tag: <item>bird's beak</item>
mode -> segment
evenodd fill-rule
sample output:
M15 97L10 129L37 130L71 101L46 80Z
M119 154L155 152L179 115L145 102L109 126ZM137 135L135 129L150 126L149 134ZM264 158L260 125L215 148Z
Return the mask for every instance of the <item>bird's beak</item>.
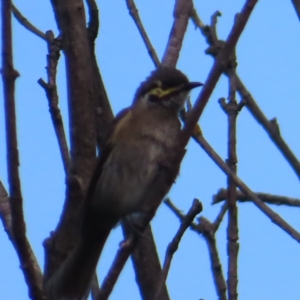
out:
M197 87L203 86L203 84L199 82L188 82L188 83L182 86L181 89L183 91L189 91Z

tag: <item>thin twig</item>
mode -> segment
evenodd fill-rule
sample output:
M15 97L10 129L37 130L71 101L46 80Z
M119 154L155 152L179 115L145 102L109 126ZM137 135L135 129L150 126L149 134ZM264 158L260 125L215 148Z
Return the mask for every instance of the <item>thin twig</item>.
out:
M290 165L300 180L300 162L282 137L280 131L276 118L271 119L273 120L268 120L257 104L254 99L250 93L246 88L240 78L236 76L237 87L237 91L242 99L243 99L247 108L259 124L263 125L262 126L268 134L270 138L274 143L280 151L284 157Z
M89 15L88 30L88 37L90 46L91 60L93 86L93 90L91 93L94 105L95 119L96 140L98 151L100 152L108 129L114 117L107 94L98 65L96 56L95 51L95 42L98 35L100 23L99 18L99 12L97 4L95 0L86 0Z
M160 262L155 241L152 230L150 225L150 223L142 233L142 238L140 238L138 243L131 255L132 264L135 274L136 282L139 289L140 293L142 299L149 299L153 300L156 291L157 285L157 280L161 273L162 268ZM163 285L159 299L160 300L170 300L170 299L166 285ZM124 237L127 238L132 234L132 226L126 226L123 222L122 226Z
M210 146L203 137L204 136L199 135L199 136L195 138L200 145L227 175L230 175L240 189L250 198L251 198L255 205L260 209L276 224L300 243L300 234L280 217L279 215L274 212L266 205L245 185L228 167L223 161ZM199 25L199 27L202 33L207 39L207 41L212 40L208 37L211 36L211 29L207 26L203 27L201 22ZM240 85L238 76L236 76L237 91L239 92ZM216 57L215 64L219 59L219 57L224 50L224 48ZM236 21L241 19L241 13L236 20ZM225 75L227 70L228 69L224 69ZM196 24L198 20L194 18ZM293 165L293 168L298 167L294 165ZM193 128L189 129L193 131ZM201 105L204 106L205 104Z
M165 52L162 59L162 64L170 66L176 66L179 56L180 51L182 46L183 39L187 28L189 19L193 6L192 0L176 0L173 16L174 20Z
M10 201L8 194L1 181L0 182L0 218L2 221L4 229L6 232L8 237L11 241L14 245L15 244L13 231L12 224L12 215ZM33 252L31 252L30 255L30 259L32 266L36 271L36 273L41 274L41 271L39 265ZM28 243L28 248L30 248L30 246Z
M300 21L300 1L298 0L292 0L293 5L297 15Z
M188 119L185 124L181 138L182 138L182 145L186 145L195 127L197 122L201 115L222 73L227 66L230 58L240 36L245 27L248 20L258 0L247 0L241 12L235 20L233 27L229 35L225 44L214 63L214 64L202 89L197 99L194 107L190 114Z
M222 206L222 207L214 223L209 222L206 218L202 217L199 218L199 223L197 224L193 223L189 224L191 229L199 234L203 235L207 244L210 258L211 267L217 294L220 300L227 300L226 293L226 285L222 270L222 266L220 261L215 238L215 234L224 216L227 209L227 204ZM164 202L174 213L181 221L184 220L185 216L170 200L171 199L166 199Z
M89 15L88 30L90 42L94 42L97 37L99 29L99 14L97 4L95 0L86 0Z
M100 290L98 295L96 299L99 300L103 300L108 299L109 296L112 291L115 284L119 275L125 264L131 252L132 252L138 241L138 235L136 235L136 238L132 238L124 243L122 243L122 245L118 251L108 273L103 282Z
M130 15L133 19L137 27L144 42L148 52L156 68L159 67L160 63L159 59L154 48L151 43L151 42L146 32L139 16L138 10L133 0L126 0L126 2L129 12Z
M47 39L46 34L41 31L37 28L24 17L21 12L17 9L15 5L12 4L12 12L14 16L19 22L21 24L27 29L31 32L33 33L39 37L46 41Z
M160 278L159 279L154 299L158 300L159 298L160 300L160 294L163 287L167 278L171 263L174 254L177 250L179 246L179 244L185 232L189 227L193 221L197 214L198 214L203 210L201 202L197 199L194 199L193 203L191 207L188 212L181 221L180 227L172 240L169 244L167 248L164 262L163 267Z
M220 168L225 174L231 177L231 178L240 189L243 193L247 195L247 197L251 198L253 203L277 225L288 234L293 238L300 243L300 234L291 226L283 219L258 198L256 194L252 192L248 186L232 171L222 159L213 149L209 144L204 138L203 136L199 135L193 137L195 140L208 155Z
M228 216L227 239L228 270L227 274L228 299L233 300L237 300L237 287L238 283L237 266L239 245L238 242L238 213L236 193L236 185L232 179L228 175L228 202L227 200L228 208ZM237 170L236 137L236 123L239 107L235 97L236 95L235 72L236 63L233 68L228 69L229 77L229 101L227 102L223 99L221 99L220 104L227 116L228 120L228 155L227 164L235 174Z
M226 201L221 207L220 211L215 220L213 223L214 232L216 232L218 229L227 211L228 207L228 205Z
M222 266L219 256L217 246L215 235L215 230L214 232L215 227L213 223L203 217L199 217L199 223L197 226L198 230L203 236L205 240L207 245L210 258L211 268L217 295L219 300L227 300L226 293L226 285L225 280L223 275Z
M239 94L247 108L260 125L261 124L262 126L268 134L270 138L278 148L282 154L291 166L295 173L300 179L300 162L288 146L282 137L280 133L279 127L275 119L269 121L256 103L254 99L250 93L244 85L242 81L236 73L235 75L236 87ZM218 55L224 44L224 42L219 40L215 38L216 34L216 24L217 16L219 16L218 12L213 15L211 26L204 26L197 13L196 10L193 10L191 16L194 23L200 30L209 45L209 50L208 48L207 53L211 55L216 59ZM227 68L223 70L224 74L228 76Z
M215 220L213 223L214 227L213 226L213 231L216 232L218 230L219 226L220 225L227 210L227 203L223 203L225 204L221 207L220 211ZM166 204L180 220L183 220L185 216L172 202L169 198L167 198L164 200L164 204ZM197 231L199 228L198 229L198 224L196 224L192 222L190 225L190 227L193 231Z
M295 207L300 207L300 199L283 196L270 194L266 193L255 193L257 197L261 199L261 201L262 201L269 204L278 205L283 205ZM214 204L218 203L227 199L227 189L221 189L216 193L218 194L213 195L213 199L212 204ZM241 191L237 191L237 197L238 201L243 202L251 202L251 199Z
M49 54L47 56L47 72L48 82L46 83L43 79L39 78L38 82L45 91L48 100L49 110L56 135L66 176L69 172L69 153L63 122L62 116L59 109L58 104L59 103L57 90L56 77L58 61L60 56L61 44L61 38L54 38L54 35L52 31L47 31L46 35L47 37L48 50Z
M13 63L12 36L11 17L11 9L12 5L10 0L3 0L2 3L2 64L2 71L4 98L5 116L6 141L8 182L9 182L9 194L12 224L12 229L13 243L20 261L21 268L23 272L29 291L30 299L39 300L43 299L42 290L42 274L35 264L33 252L26 236L26 229L23 211L23 203L19 173L19 159L17 137L15 99L15 81L19 74L14 68Z

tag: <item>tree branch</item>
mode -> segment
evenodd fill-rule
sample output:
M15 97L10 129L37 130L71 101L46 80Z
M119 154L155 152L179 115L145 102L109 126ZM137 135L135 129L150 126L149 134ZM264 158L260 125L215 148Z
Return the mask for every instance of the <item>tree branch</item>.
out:
M71 163L68 176L66 182L66 197L59 223L55 231L45 243L45 283L51 277L67 256L76 242L78 237L78 227L73 225L78 223L86 190L95 166L96 144L95 109L93 94L94 83L90 45L86 23L83 0L51 0L55 16L62 40L62 46L65 57L66 63L67 89L68 95L70 131L70 149Z
M179 246L179 244L185 232L190 226L196 216L197 215L201 212L203 208L201 203L198 199L194 199L193 203L191 207L188 212L181 221L180 227L172 240L169 244L167 248L164 262L163 267L158 283L155 295L154 300L156 300L160 299L160 295L163 287L164 287L166 279L167 278L171 263L174 254L177 250Z
M268 120L256 103L254 99L250 93L246 88L239 77L237 75L236 79L237 85L237 90L240 96L245 102L247 108L256 120L265 130L268 134L270 138L274 143L287 161L290 165L300 180L300 162L291 150L282 137L280 133L279 126L276 119Z
M169 66L176 66L179 56L180 51L182 46L183 39L188 25L189 17L193 7L193 3L192 0L176 0L173 14L174 20L165 52L162 59L162 64Z
M214 64L202 89L196 101L195 105L193 109L189 115L188 119L184 127L182 137L182 144L186 145L205 107L208 102L209 98L217 83L222 73L227 66L232 53L242 32L245 27L248 20L258 0L247 0L241 11L236 18L232 29L229 35L225 44L214 63Z
M98 295L96 299L99 300L103 300L108 299L109 296L112 291L117 280L129 256L138 242L138 237L137 235L134 239L132 236L124 242L122 243L108 272L108 273L103 282L100 290Z
M225 203L222 207L214 223L210 223L206 218L202 217L199 218L199 224L191 223L190 228L194 231L203 236L207 244L210 257L211 268L213 276L217 294L220 300L227 300L226 293L226 285L223 274L222 270L222 266L220 261L215 238L215 234L224 216L227 209L227 205ZM166 199L164 202L174 213L181 221L184 220L185 216L170 200L171 199Z
M19 22L22 25L31 32L33 33L44 40L47 41L47 39L46 34L41 31L37 28L25 18L19 10L12 4L12 12L14 16Z
M299 19L300 21L300 0L292 0L292 5L293 3L294 8Z
M227 200L228 208L228 216L227 239L228 270L227 284L228 290L228 298L231 300L236 300L238 296L237 292L238 282L237 266L239 245L238 240L238 209L236 203L236 186L233 180L228 175L228 202ZM240 108L235 98L236 91L235 76L235 72L236 62L233 67L228 70L229 76L229 100L227 104L224 98L220 99L220 104L228 119L228 153L227 166L236 174L237 170L236 137L236 122L238 113Z
M227 300L226 293L226 285L222 269L222 264L221 264L218 252L214 228L214 224L204 217L199 217L199 223L197 226L197 231L202 234L205 240L207 245L210 258L211 268L212 272L217 295L220 300Z
M99 14L97 4L95 0L86 0L87 5L88 9L89 16L88 31L90 41L93 42L95 41L98 35L99 25Z
M129 12L130 15L133 19L137 27L144 42L148 52L156 68L160 65L160 62L148 36L146 32L139 16L138 10L135 5L134 0L126 0L126 2Z
M233 172L221 158L213 149L204 138L203 136L199 135L193 137L195 140L208 155L220 168L223 172L231 178L240 189L243 193L247 195L247 197L251 198L253 203L266 215L271 219L271 221L277 225L288 234L297 241L300 242L300 234L291 226L283 219L276 213L270 209L267 205L260 200L255 193L253 193L247 185Z
M60 38L54 38L54 34L51 30L46 33L48 49L47 62L47 74L48 80L47 84L41 77L38 81L40 85L45 91L48 100L49 110L56 135L66 176L67 176L69 172L69 168L70 160L68 147L64 128L63 121L58 104L59 103L57 90L56 77L58 61L60 56L61 44L62 42Z
M26 229L23 212L23 203L19 173L19 159L17 137L15 101L14 90L15 92L15 81L19 74L14 68L13 63L12 36L11 17L11 9L12 5L10 0L3 0L2 3L2 64L2 73L4 97L5 121L6 136L7 166L9 189L9 195L11 214L13 243L20 261L21 268L23 272L29 291L29 295L31 299L38 300L42 300L42 276L38 266L37 267L34 255L26 236Z
M89 14L88 35L90 48L91 60L92 73L93 87L93 91L91 94L92 100L93 98L95 117L95 123L96 139L97 145L99 152L101 151L103 140L108 128L114 117L107 94L97 62L95 51L95 41L98 35L99 27L99 11L95 0L86 0L88 7Z
M157 285L157 279L161 272L161 266L155 242L150 223L146 228L139 240L137 245L133 251L131 257L133 266L135 273L136 280L142 299L147 300L153 300L155 293ZM159 300L170 300L166 286L164 285ZM122 224L122 227L125 239L130 237L130 234L132 234L132 226L128 228Z
M260 125L261 124L271 139L288 162L298 177L300 179L300 163L294 154L290 149L280 134L279 127L275 118L269 121L260 109L256 103L254 99L248 90L247 90L242 81L237 74L235 74L236 80L235 78L237 91L245 104L247 108ZM225 42L218 40L216 33L216 28L217 16L220 16L219 12L215 13L212 18L211 26L205 26L200 19L195 10L192 11L191 17L194 23L200 30L202 34L206 39L207 43L209 44L209 48L206 52L211 55L215 59L217 60L218 55L222 48ZM222 71L227 77L228 75L227 68Z
M276 205L283 205L295 207L300 207L300 199L292 198L284 196L275 195L264 193L255 193L256 196L266 203ZM227 190L225 189L221 189L216 193L218 194L213 195L213 199L212 204L214 204L218 203L227 199ZM241 191L237 191L237 197L238 201L243 202L251 202L251 199Z

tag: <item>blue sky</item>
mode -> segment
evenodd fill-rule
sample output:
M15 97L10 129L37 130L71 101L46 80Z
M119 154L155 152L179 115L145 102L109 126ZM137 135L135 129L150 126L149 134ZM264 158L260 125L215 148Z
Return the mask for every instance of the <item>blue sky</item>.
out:
M61 160L48 109L44 92L37 82L40 77L46 79L46 43L13 21L15 67L21 75L16 84L16 90L22 187L28 236L42 267L44 262L42 242L55 227L59 219L64 199L64 178ZM282 135L296 155L300 157L300 143L297 133L300 126L300 86L299 82L300 24L291 2L265 0L258 3L237 46L238 67L237 72L265 114L269 119L277 117ZM239 299L244 300L252 299L297 300L300 292L300 274L299 245L250 203L239 205L239 229L240 241L239 264ZM154 68L134 23L129 15L124 1L99 1L100 17L100 31L97 43L97 57L104 82L115 114L130 104L137 86ZM262 128L244 108L238 118L238 174L253 191L265 192L300 198L298 178ZM187 211L196 196L204 205L203 215L213 221L219 211L220 205L211 206L212 195L221 187L226 187L226 178L220 170L194 142L190 141L180 174L170 193L171 200L182 210ZM216 299L205 242L203 238L188 230L174 258L168 280L170 299ZM174 1L140 0L135 2L139 9L140 16L159 57L163 55L173 20L172 16ZM219 97L226 97L228 92L227 79L222 76L200 121L204 135L222 158L227 159L227 120L218 103ZM190 22L177 67L192 80L204 82L214 60L203 52L208 47L198 30ZM1 259L0 264L0 299L27 299L27 290L15 252L4 231L0 230ZM234 14L240 10L245 1L197 0L195 6L204 23L209 23L211 14L218 10L223 12L218 24L219 38L226 39L234 21ZM162 204L152 222L160 257L163 262L166 247L179 227L178 219ZM15 4L42 32L50 29L58 33L49 1L32 0L29 5L25 1L16 0ZM124 270L110 299L140 299L130 260ZM100 281L105 275L122 237L119 227L111 234L98 267ZM58 75L61 108L63 113L66 131L68 127L67 105L64 69L64 60L62 55ZM1 109L0 121L0 178L7 188L7 181L5 161L4 117ZM227 215L217 234L219 249L225 276L227 271L226 236ZM299 231L298 208L271 207ZM192 102L197 96L198 90L192 93ZM3 108L2 85L0 99Z

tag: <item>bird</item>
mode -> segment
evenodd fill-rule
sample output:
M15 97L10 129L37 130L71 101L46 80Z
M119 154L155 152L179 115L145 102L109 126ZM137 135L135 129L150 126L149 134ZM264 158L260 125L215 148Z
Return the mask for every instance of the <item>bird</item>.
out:
M112 229L122 220L131 214L139 212L143 205L143 200L150 188L154 189L153 182L161 167L168 164L170 154L177 150L179 146L179 137L181 130L181 123L178 116L190 91L203 84L199 82L190 82L185 74L175 68L166 66L161 66L155 70L141 83L136 92L131 106L120 112L113 121L105 137L96 168L90 182L84 205L82 226L80 236L74 248L58 270L56 280L51 286L55 299L78 300L88 291L90 283L105 243Z

